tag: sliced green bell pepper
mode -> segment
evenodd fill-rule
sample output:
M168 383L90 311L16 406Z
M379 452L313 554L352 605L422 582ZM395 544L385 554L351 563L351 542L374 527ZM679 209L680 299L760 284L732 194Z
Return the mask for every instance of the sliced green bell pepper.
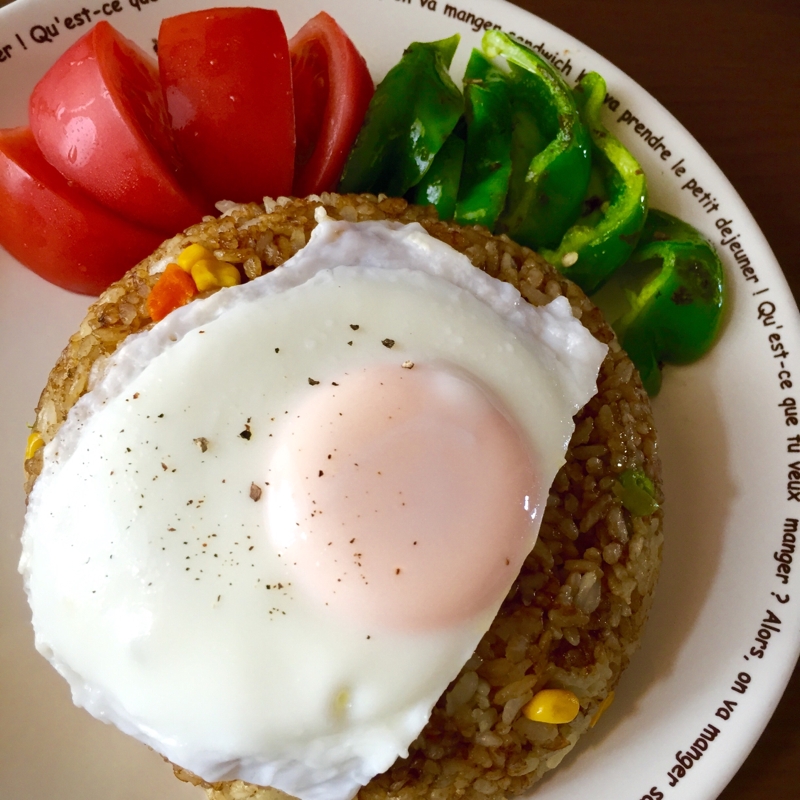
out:
M656 499L656 491L653 483L644 472L638 469L628 469L622 472L612 488L614 493L628 511L634 516L644 516L652 514L660 507Z
M416 204L422 205L431 204L435 206L440 220L452 220L455 214L465 150L465 142L454 130L434 158L430 167L418 185L411 190L409 199Z
M607 283L592 299L603 311L641 375L646 391L653 396L659 391L661 383L660 365L664 363L683 364L697 360L711 348L720 329L725 294L723 266L712 244L690 225L661 211L650 210L637 247L628 263L616 271Z
M504 74L487 60L479 50L473 50L464 75L467 137L464 162L454 220L463 225L480 224L492 229L505 204L511 170L511 151L512 121L509 84Z
M378 86L368 108L364 123L346 163L339 186L340 192L382 192L392 196L401 196L420 181L463 113L464 103L462 95L450 76L448 70L459 41L459 35L429 43L412 43Z
M643 169L631 154L600 122L600 113L606 93L606 83L599 74L593 72L584 76L574 91L581 118L589 130L592 141L592 177L583 205L583 215L565 234L556 250L542 250L542 255L588 293L594 292L606 281L613 271L626 262L634 250L647 215L647 185Z
M538 130L533 146L545 143L543 149L532 153L532 146L524 143L518 131L514 132L512 146L512 170L506 207L498 220L496 231L507 233L518 242L536 249L557 247L566 231L579 216L590 175L591 163L589 133L582 122L572 93L561 77L550 64L500 31L491 29L483 35L482 49L489 59L502 56L512 65L508 78L511 84L513 117L518 126L521 119L528 119L523 126L528 134Z

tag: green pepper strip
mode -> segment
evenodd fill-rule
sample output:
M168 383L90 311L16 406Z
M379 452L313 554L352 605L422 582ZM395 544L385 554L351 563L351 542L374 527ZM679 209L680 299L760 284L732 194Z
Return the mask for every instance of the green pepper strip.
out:
M614 271L628 260L637 242L647 215L647 187L644 172L630 153L600 122L600 113L606 94L606 83L599 74L593 72L584 76L575 90L575 98L583 121L589 129L592 140L592 178L584 205L584 216L567 231L556 251L543 250L541 254L589 294L596 291Z
M639 243L629 262L617 271L599 293L592 298L604 312L640 373L646 390L651 396L658 393L661 383L660 365L664 363L683 364L697 360L711 348L719 332L725 295L723 266L712 244L690 225L661 211L650 210Z
M480 224L492 229L505 204L511 170L511 110L509 84L504 74L494 66L478 50L473 50L464 76L467 132L466 149L454 221L464 225Z
M640 517L652 514L660 507L656 499L656 491L653 483L644 472L638 469L626 469L619 477L612 487L614 493L620 500L623 506L634 516Z
M447 71L459 41L459 35L447 39L430 43L412 43L404 53L399 63L392 68L377 88L368 108L364 123L346 163L339 186L341 192L382 192L392 196L402 196L421 179L462 115L464 104L462 95Z
M580 118L573 95L559 74L544 60L500 31L490 30L484 34L482 42L483 51L489 59L499 56L522 69L511 70L509 77L513 84L512 95L515 117L527 112L534 117L537 126L549 143L530 160L516 161L512 158L512 173L506 207L498 222L497 231L507 233L522 244L538 249L557 247L564 233L579 216L590 175L591 165L589 133ZM514 155L518 158L526 149L516 146Z
M410 199L413 203L422 205L431 204L435 206L440 219L449 220L454 217L465 150L465 142L455 132L450 135L434 158L433 162L419 184L411 190Z

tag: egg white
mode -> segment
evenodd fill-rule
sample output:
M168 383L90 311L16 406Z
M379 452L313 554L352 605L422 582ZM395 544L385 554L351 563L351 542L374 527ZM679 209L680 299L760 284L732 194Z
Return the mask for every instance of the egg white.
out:
M75 702L209 781L237 778L275 787L306 800L345 799L408 750L441 693L470 656L503 599L460 626L413 634L344 624L297 587L290 567L270 548L265 502L250 487L267 487L271 448L283 422L314 385L364 364L445 361L476 377L499 397L534 449L548 486L562 462L576 412L594 393L597 371L606 351L572 316L565 298L534 309L511 287L473 268L467 259L414 225L336 222L321 218L306 249L271 274L179 309L149 331L129 337L105 365L93 389L80 399L45 452L44 468L30 496L21 563L33 615L37 647L69 681ZM532 548L547 490L533 502L530 542Z

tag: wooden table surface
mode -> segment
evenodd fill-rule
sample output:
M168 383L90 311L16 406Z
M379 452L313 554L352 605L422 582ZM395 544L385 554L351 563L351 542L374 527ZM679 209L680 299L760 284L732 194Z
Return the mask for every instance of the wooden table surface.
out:
M668 0L512 0L517 4L567 31L612 61L651 93L683 123L727 175L762 228L786 274L795 297L800 299L800 260L794 250L794 238L799 229L800 207L800 6L799 0ZM719 800L797 800L800 796L800 722L795 718L800 709L800 667L796 670L778 709L749 758L722 794Z

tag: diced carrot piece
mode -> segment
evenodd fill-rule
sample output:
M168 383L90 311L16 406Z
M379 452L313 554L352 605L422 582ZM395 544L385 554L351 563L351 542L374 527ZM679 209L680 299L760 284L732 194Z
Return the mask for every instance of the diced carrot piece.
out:
M153 287L147 300L147 306L148 312L153 321L158 322L173 311L189 302L198 292L196 285L190 274L176 264L171 263L166 268Z

